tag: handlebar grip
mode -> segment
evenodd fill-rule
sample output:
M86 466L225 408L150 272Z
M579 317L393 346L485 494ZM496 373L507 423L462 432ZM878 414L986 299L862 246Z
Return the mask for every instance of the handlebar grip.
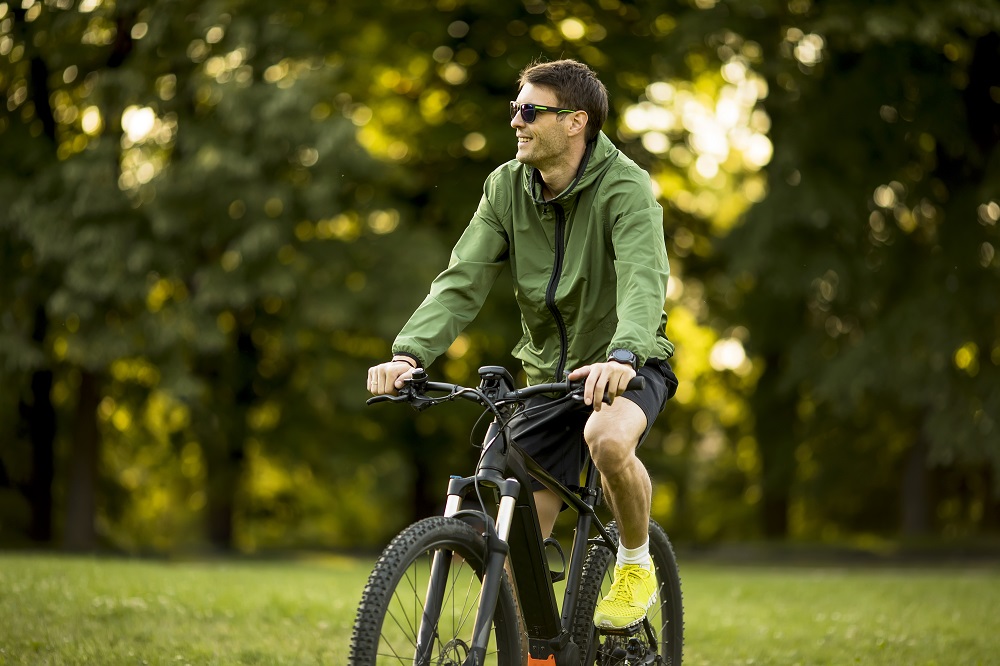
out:
M645 385L645 379L641 376L635 376L626 386L626 390L642 390ZM607 393L606 392L601 400L606 404L612 404Z

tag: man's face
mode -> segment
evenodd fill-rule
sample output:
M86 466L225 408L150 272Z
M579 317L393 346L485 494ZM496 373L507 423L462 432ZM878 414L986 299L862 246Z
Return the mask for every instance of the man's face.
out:
M534 122L528 124L523 121L520 112L509 122L516 132L517 144L516 159L520 162L539 169L543 172L569 156L569 138L566 132L566 127L559 114L547 112L537 112ZM560 107L558 99L551 89L527 83L521 90L516 99L517 104L528 103L551 107Z

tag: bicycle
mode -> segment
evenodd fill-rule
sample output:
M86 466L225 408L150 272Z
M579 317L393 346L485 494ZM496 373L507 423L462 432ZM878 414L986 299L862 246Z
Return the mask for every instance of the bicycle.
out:
M495 417L487 429L475 475L450 477L444 515L426 518L402 530L381 553L364 589L352 635L350 663L355 666L410 664L421 666L517 666L543 664L551 666L646 664L680 666L683 646L683 612L679 573L673 549L662 527L650 520L650 549L659 587L656 600L642 623L626 630L597 629L593 622L594 608L610 587L619 537L614 521L602 525L595 511L603 499L594 463L587 457L582 488L563 486L509 440L506 425L530 397L542 394L560 395L550 405L567 400L582 400L583 382L559 382L516 389L509 371L496 365L479 369L481 381L477 388L428 381L426 373L419 370L396 396L376 396L367 402L406 402L419 411L459 398L477 402ZM556 539L542 539L530 485L531 476L556 493L578 515L568 567L564 551ZM562 606L557 605L554 583L566 580ZM550 570L549 553L562 561L561 570ZM630 390L643 387L639 376L629 384ZM509 557L512 581L504 564ZM483 493L490 497L489 511Z

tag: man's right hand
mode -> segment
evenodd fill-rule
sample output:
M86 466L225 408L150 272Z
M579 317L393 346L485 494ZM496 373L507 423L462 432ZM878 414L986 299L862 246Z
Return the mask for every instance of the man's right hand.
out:
M387 394L396 395L404 385L404 381L410 378L416 369L411 362L404 360L393 360L370 368L368 372L368 389L374 396Z

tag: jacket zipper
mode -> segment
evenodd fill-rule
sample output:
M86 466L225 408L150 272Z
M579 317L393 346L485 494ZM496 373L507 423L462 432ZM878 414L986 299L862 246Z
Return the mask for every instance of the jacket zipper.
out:
M555 255L552 273L546 292L545 300L548 308L555 320L559 334L560 344L560 352L559 359L556 369L555 381L562 381L567 357L567 347L568 343L566 327L556 304L556 293L561 274L564 255L564 245L565 217L563 209L560 205L552 204L556 215L555 238Z

